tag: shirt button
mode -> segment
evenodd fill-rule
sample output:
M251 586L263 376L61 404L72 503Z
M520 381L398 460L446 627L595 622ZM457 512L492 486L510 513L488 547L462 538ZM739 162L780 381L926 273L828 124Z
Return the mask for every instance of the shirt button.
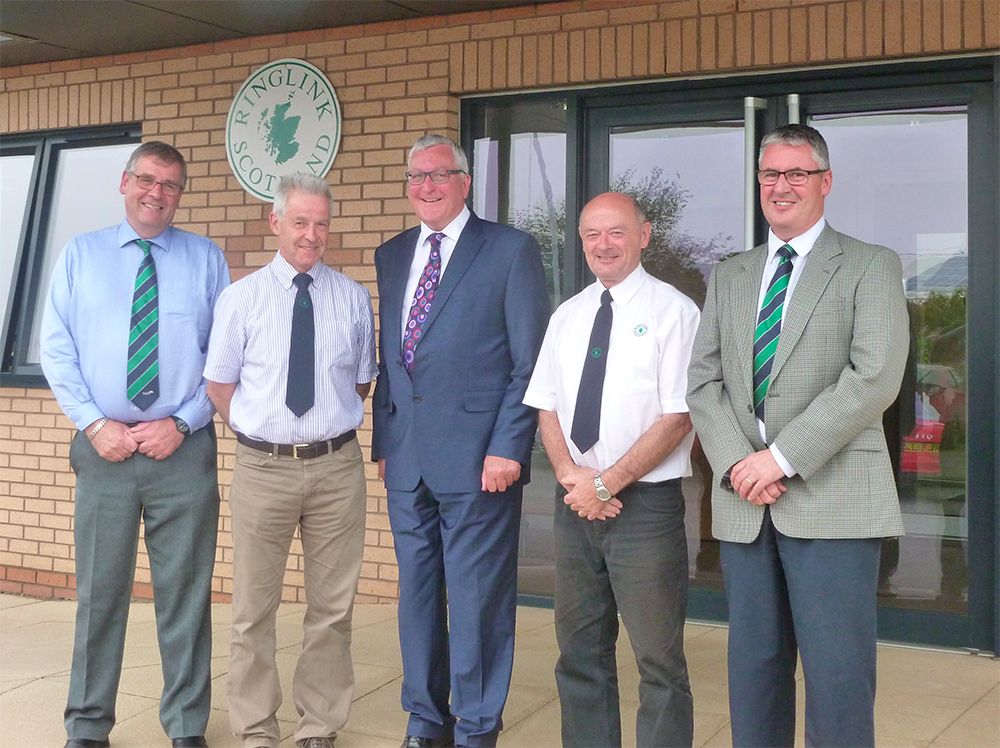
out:
M413 398L413 402L416 403L420 403L421 401L421 397L419 396L414 396Z

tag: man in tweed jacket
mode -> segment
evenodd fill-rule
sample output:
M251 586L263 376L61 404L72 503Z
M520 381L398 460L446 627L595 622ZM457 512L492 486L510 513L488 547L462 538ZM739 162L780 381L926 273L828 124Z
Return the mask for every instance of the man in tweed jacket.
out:
M872 746L874 742L876 591L881 538L901 534L904 529L880 417L899 391L909 341L900 260L893 251L840 234L824 221L824 199L833 184L827 148L822 136L811 127L790 124L767 135L761 145L758 172L763 213L771 226L767 243L719 264L712 276L690 366L688 400L691 417L713 469L713 533L720 542L729 609L729 691L734 746L793 746L795 729L795 675L797 654L801 654L806 685L806 745ZM776 344L766 347L768 325L778 320ZM769 307L771 323L757 322L762 304Z

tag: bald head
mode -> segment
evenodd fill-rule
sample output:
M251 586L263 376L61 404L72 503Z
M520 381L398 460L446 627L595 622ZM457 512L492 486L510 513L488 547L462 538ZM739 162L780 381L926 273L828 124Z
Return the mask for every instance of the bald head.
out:
M649 243L651 227L638 203L630 196L620 193L608 192L594 198L584 207L580 218L579 231L588 265L596 277L609 289L626 278L639 266L642 251Z

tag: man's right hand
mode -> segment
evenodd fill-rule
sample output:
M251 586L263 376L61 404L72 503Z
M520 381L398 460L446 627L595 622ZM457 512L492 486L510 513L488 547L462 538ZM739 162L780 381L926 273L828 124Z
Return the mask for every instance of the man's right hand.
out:
M385 458L381 458L377 460L378 472L378 476L384 485L385 479Z
M123 461L134 453L138 445L125 424L109 420L98 432L91 441L98 454L107 461L116 462ZM86 434L95 424L90 424L85 430Z

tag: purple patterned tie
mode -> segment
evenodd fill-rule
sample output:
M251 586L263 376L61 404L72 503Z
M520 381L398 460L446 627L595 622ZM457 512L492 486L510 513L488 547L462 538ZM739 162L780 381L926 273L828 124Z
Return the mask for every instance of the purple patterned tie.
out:
M434 233L429 236L431 249L427 263L420 277L408 314L403 337L403 365L412 378L415 350L421 338L422 326L429 315L441 272L441 256L440 249L443 233Z

